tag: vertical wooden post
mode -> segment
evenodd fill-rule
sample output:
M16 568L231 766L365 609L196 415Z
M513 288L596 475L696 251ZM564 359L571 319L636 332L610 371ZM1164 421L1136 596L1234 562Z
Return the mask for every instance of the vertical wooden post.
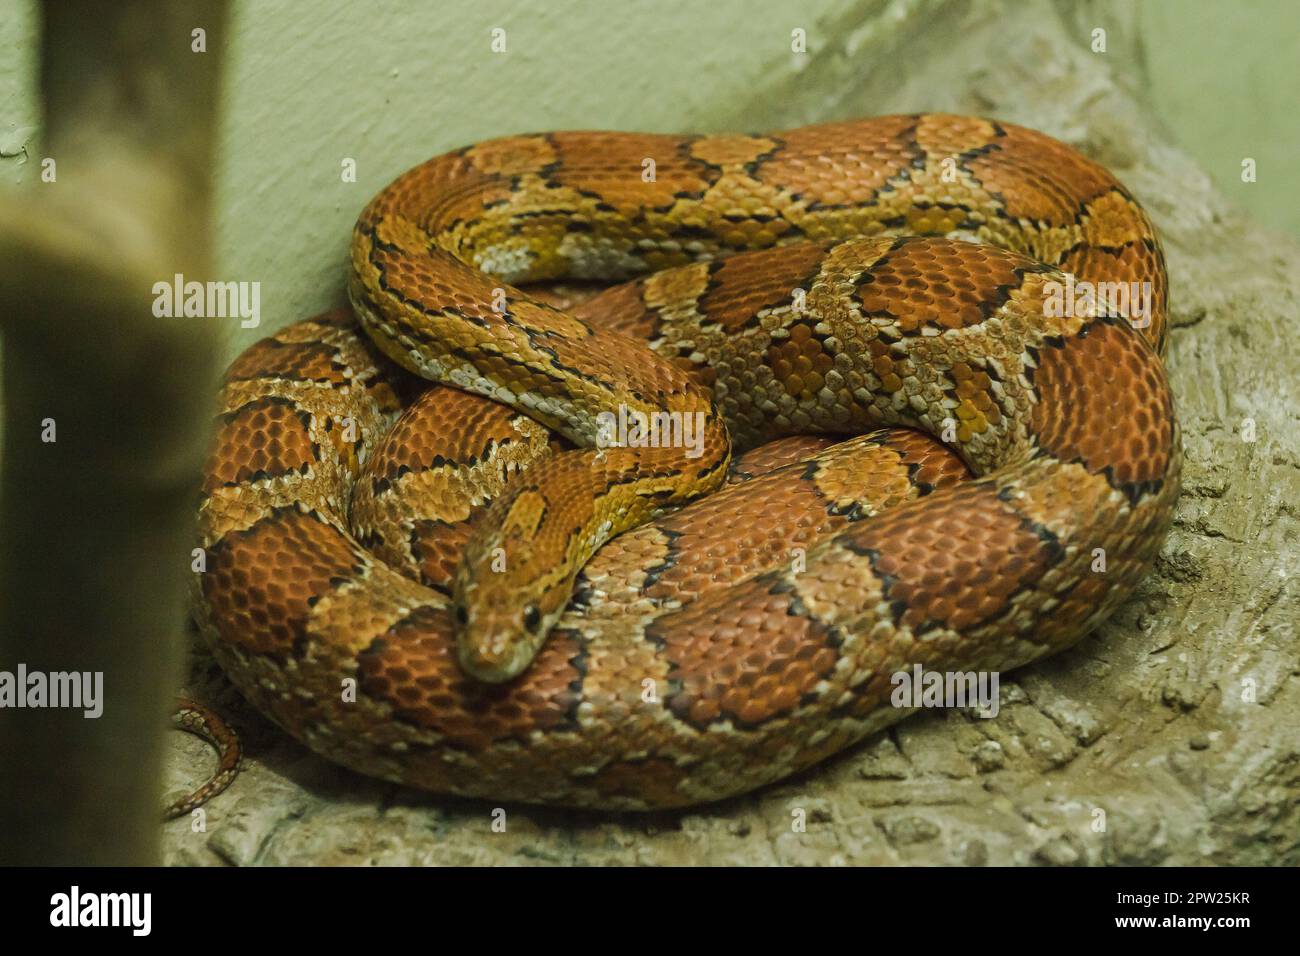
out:
M188 279L208 279L211 170L226 3L200 0L48 0L43 4L42 79L45 136L37 161L54 160L26 195L0 197L0 333L3 337L3 442L0 477L0 671L103 672L102 715L90 720L78 709L0 707L0 864L137 864L157 862L165 713L176 688L196 484L207 437L217 365L214 330L208 320L155 318L152 285L181 273Z

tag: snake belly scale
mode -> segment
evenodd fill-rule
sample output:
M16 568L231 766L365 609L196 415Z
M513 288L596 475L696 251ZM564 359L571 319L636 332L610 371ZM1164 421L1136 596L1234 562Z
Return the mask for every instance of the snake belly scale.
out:
M672 136L590 132L529 135L484 142L431 160L401 176L368 204L353 232L349 289L353 307L290 325L247 350L228 370L199 516L208 569L196 577L196 616L220 666L258 709L319 754L364 773L447 794L609 809L669 808L732 797L810 766L909 713L890 704L894 672L1010 670L1073 644L1133 593L1163 543L1179 489L1182 446L1164 368L1166 282L1161 248L1144 210L1106 170L1045 135L992 120L922 113L824 125L762 135ZM1149 306L1137 317L1058 291L1118 282ZM602 428L614 417L662 423L670 440L611 440ZM519 286L560 280L620 282L581 302Z

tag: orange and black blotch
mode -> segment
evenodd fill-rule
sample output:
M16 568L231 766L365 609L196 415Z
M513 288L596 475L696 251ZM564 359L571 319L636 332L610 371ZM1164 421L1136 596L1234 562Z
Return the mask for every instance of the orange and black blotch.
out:
M1114 188L1114 180L1105 170L1062 143L1031 130L1000 127L990 150L967 157L962 164L979 182L985 190L1000 199L1002 215L1015 224L1025 220L1043 223L1050 227L1063 227L1077 222L1083 212L1081 204Z
M966 481L973 477L968 467L951 449L931 436L911 429L897 428L887 430L880 435L879 443L898 452L901 461L907 469L908 479L917 490L919 496L925 496L940 488Z
M208 567L202 578L203 592L223 640L253 653L287 657L301 654L306 637L306 627L313 605L324 595L362 573L367 559L344 533L314 513L291 506L276 509L247 530L231 531L208 550Z
M1103 474L1110 484L1136 502L1144 494L1158 490L1169 470L1175 444L1172 400L1159 359L1154 351L1123 319L1103 318L1095 321L1070 338L1053 338L1034 353L1037 368L1030 373L1039 395L1029 422L1041 452L1067 463L1079 463L1091 474Z
M1151 286L1149 306L1150 314L1145 317L1151 324L1142 334L1155 348L1158 353L1163 353L1165 337L1168 329L1167 312L1167 284L1164 255L1154 235L1146 235L1117 246L1100 246L1083 243L1069 250L1062 258L1058 267L1077 276L1106 276L1116 283L1149 282ZM1130 318L1145 318L1130 307Z
M337 351L333 346L320 342L282 342L275 338L265 338L255 344L237 358L228 369L225 376L227 382L271 378L342 385L349 381L345 368L337 362Z
M926 508L894 509L836 539L843 546L868 559L881 582L883 598L892 606L895 622L919 635L938 626L960 632L995 620L1010 609L1012 596L1034 585L1063 558L1063 550L1049 531L1036 526L1001 498L995 486L987 481L959 484L941 497L931 495Z
M554 150L556 161L540 171L546 181L577 192L600 203L602 207L632 217L645 208L668 210L680 198L700 198L718 179L721 171L689 155L691 139L653 134L622 134L613 145L605 133L576 131L551 134L547 138ZM647 182L639 174L644 157L654 157L656 164L655 177ZM589 160L593 155L601 158L597 165ZM627 176L628 168L637 174ZM618 158L610 155L617 148Z
M398 719L443 735L445 745L475 752L505 740L525 741L535 732L560 732L575 725L585 669L582 646L568 630L554 630L524 675L508 684L486 684L466 675L456 659L454 628L448 611L424 606L399 621L358 656L359 685L363 693L392 706Z
M312 439L310 431L311 415L288 398L266 397L253 400L218 419L217 434L205 471L204 492L210 492L220 487L292 474L305 474L319 456L319 448Z
M647 627L647 639L657 644L671 665L666 705L677 718L699 730L727 719L740 727L753 728L766 721L792 712L834 669L839 658L840 635L836 629L815 619L777 574L768 573L746 581L728 591L701 599L678 612L663 616Z
M910 237L896 240L892 248L858 279L855 295L865 316L895 320L902 335L921 335L923 329L959 329L977 325L998 311L1021 282L1026 272L1045 272L1048 267L1000 249L972 244L941 244Z
M891 181L925 156L915 139L917 116L898 115L874 119L869 136L865 138L860 124L851 122L826 124L790 130L777 134L785 147L755 165L754 176L804 203L807 210L855 207L870 204Z
M805 243L745 254L716 261L710 264L707 286L696 306L709 324L715 324L729 334L758 326L757 314L761 311L788 305L796 287L809 292L818 276L825 253L832 243Z
M471 468L487 458L494 448L520 440L520 433L512 424L520 414L508 406L487 400L468 397L450 386L432 385L404 412L378 446L366 471L376 483L375 494L381 494L405 474L441 468Z

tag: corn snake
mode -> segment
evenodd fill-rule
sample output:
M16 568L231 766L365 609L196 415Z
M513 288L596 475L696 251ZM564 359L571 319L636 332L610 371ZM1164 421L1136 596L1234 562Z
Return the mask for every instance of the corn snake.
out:
M349 290L357 320L344 310L290 325L244 352L229 369L199 517L208 568L196 578L196 616L220 665L257 708L318 753L367 774L449 794L613 809L676 807L738 795L812 765L908 713L889 705L890 675L918 663L936 670L1007 670L1072 645L1130 595L1153 561L1171 521L1182 464L1178 428L1160 356L1166 331L1164 256L1145 212L1107 171L1040 133L985 120L925 113L834 124L750 137L572 133L509 137L450 152L406 173L372 200L354 229ZM1145 284L1151 306L1142 324L1072 300L1062 316L1047 306L1053 289L1075 282ZM617 411L699 423L696 457L681 442L629 448L608 442L600 415ZM513 285L566 279L629 280L576 305ZM420 392L409 372L441 382Z

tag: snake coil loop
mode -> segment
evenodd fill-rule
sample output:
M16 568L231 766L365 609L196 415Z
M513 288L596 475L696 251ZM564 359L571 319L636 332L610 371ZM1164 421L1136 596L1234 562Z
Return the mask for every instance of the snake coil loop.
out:
M489 141L435 158L398 178L367 206L353 232L349 291L356 317L335 312L288 326L244 352L229 369L199 517L209 566L197 580L196 613L220 666L261 711L318 753L367 774L446 793L579 806L637 809L695 804L744 792L812 765L908 713L890 705L891 675L904 670L1009 670L1071 645L1127 598L1152 564L1173 516L1181 465L1179 431L1163 366L1166 284L1162 251L1145 212L1106 170L1033 130L975 118L925 114L823 125L763 135L677 136L562 132ZM516 286L565 279L629 280L575 305ZM641 178L644 157L656 159L654 181ZM411 372L439 384L413 389Z

